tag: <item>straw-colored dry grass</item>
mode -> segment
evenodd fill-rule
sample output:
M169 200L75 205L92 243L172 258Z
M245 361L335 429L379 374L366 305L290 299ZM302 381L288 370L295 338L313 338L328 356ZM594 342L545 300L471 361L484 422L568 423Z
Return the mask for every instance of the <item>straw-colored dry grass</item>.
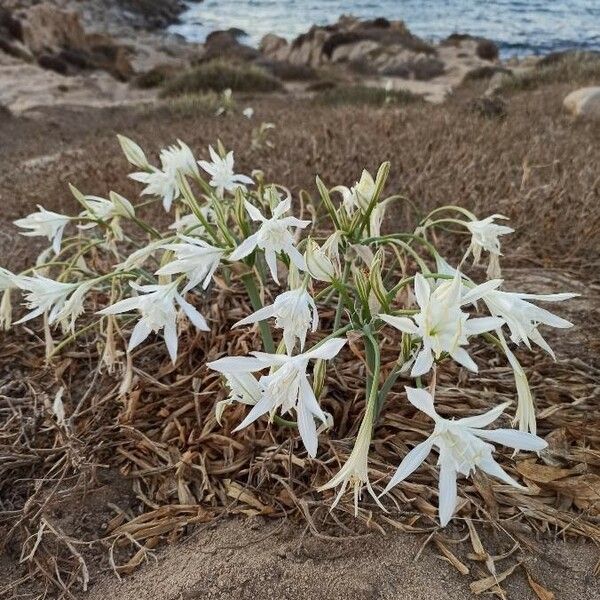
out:
M275 122L274 149L249 150L252 123L241 117L192 119L165 107L146 111L70 112L45 111L43 121L11 120L0 132L0 194L5 204L1 219L5 265L15 269L27 265L37 248L15 235L7 222L22 215L36 202L66 211L74 209L65 184L70 180L86 193L104 194L112 188L133 198L138 189L125 178L127 170L112 133L119 130L152 149L182 137L199 154L218 137L235 152L241 173L261 165L271 179L314 192L313 177L318 172L328 184L352 183L365 165L373 171L383 159L393 162L388 191L400 190L413 201L390 218L396 229L434 205L460 203L481 213L503 212L518 230L507 250L508 274L515 286L546 291L573 289L584 294L567 316L585 326L552 340L561 359L557 364L541 352L521 354L537 398L540 434L548 439L551 451L542 459L500 456L505 468L528 482L531 492L525 495L480 475L462 485L459 518L447 532L436 531L437 476L432 459L388 499L389 514L384 514L366 499L355 521L349 496L334 513L327 511L333 495L314 492L346 459L363 409L365 369L361 340L356 338L329 374L323 406L335 416L335 430L322 436L318 459L308 460L293 430L268 427L264 420L238 434L230 434L245 410L241 406L226 413L224 428L214 421L213 404L225 396L217 376L203 365L222 354L244 354L260 346L256 332L229 326L251 310L241 289L216 286L211 304L201 308L214 326L209 334L186 332L177 366L170 365L160 339L135 352L130 392L119 396L120 373L99 372L96 338L83 336L49 365L45 365L39 334L19 330L0 336L0 536L6 556L25 559L6 594L28 591L29 577L47 582L49 594L76 594L88 564L104 564L122 574L137 568L151 549L184 536L196 525L230 513L303 519L316 535L341 535L384 528L427 532L439 551L459 570L471 569L474 589L499 592L477 540L491 534L505 551L517 544L523 552L538 533L562 537L581 536L599 542L600 470L600 375L598 359L598 251L600 240L598 125L571 122L559 109L567 86L552 85L539 92L512 96L506 120L482 120L466 111L466 98L458 96L447 106L359 107L321 107L292 100L243 100L255 107L257 119ZM474 378L450 363L440 373L438 404L446 417L478 411L516 397L511 374L502 358L482 347L473 351L482 371ZM371 477L380 490L400 456L428 433L430 425L405 402L399 381L379 422L372 450ZM64 385L67 422L59 426L50 412L54 393ZM91 520L81 525L74 507L94 501ZM386 370L395 358L395 341L391 338L383 353ZM453 542L463 537L470 539L470 557ZM111 492L106 496L95 493L100 485Z

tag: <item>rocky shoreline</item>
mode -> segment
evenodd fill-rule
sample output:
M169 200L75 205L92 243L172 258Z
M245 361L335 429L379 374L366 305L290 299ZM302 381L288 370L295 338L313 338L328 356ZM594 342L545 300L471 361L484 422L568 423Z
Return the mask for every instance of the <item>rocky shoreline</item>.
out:
M14 113L21 113L37 106L62 105L106 106L157 101L159 85L168 77L187 72L209 61L218 60L261 70L282 84L272 88L286 92L308 94L328 86L359 85L412 94L434 103L442 102L468 79L492 79L489 90L493 94L495 78L536 68L538 57L501 63L497 45L490 40L456 33L435 45L411 33L403 22L377 18L365 21L345 16L329 26L314 26L291 42L273 34L265 35L258 48L245 45L238 29L210 33L204 44L194 44L168 33L165 28L176 20L187 5L181 0L47 0L40 3L33 0L7 0L0 10L0 105Z

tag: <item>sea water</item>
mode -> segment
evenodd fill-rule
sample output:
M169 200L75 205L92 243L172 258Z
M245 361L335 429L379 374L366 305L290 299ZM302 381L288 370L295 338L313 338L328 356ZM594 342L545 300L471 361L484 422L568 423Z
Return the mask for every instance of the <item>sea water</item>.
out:
M467 33L492 39L497 42L504 57L516 55L539 54L571 48L600 49L600 0L383 0L377 1L359 0L205 0L201 2L189 2L189 9L181 16L181 23L172 26L171 31L181 34L190 41L202 42L211 31L233 27L240 28L248 34L244 42L256 46L265 33L275 33L290 40L309 29L312 24L333 24L343 13L362 18L382 17L404 20L412 32L426 39L439 40L454 32Z

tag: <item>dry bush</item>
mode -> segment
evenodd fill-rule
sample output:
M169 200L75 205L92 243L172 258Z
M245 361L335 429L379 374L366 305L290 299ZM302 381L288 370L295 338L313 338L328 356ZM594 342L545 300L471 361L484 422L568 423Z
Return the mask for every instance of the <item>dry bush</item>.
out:
M600 55L593 53L586 53L574 52L556 55L548 55L538 63L537 67L525 72L503 76L499 88L500 92L531 91L550 84L568 83L574 85L584 85L588 84L597 85L600 78Z
M166 82L162 91L162 97L178 96L184 94L193 94L211 90L219 92L229 88L235 92L270 92L282 90L282 85L280 81L257 66L248 64L237 64L215 60L192 68L171 79Z

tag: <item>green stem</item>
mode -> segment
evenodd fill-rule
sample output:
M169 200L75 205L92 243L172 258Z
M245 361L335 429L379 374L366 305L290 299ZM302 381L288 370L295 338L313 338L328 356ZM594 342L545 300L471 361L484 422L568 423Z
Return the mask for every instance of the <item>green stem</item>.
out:
M252 274L249 273L242 276L242 280L245 286L252 305L255 311L263 308L263 306L256 283ZM266 352L271 353L275 353L275 345L270 330L266 321L260 321L258 325Z

